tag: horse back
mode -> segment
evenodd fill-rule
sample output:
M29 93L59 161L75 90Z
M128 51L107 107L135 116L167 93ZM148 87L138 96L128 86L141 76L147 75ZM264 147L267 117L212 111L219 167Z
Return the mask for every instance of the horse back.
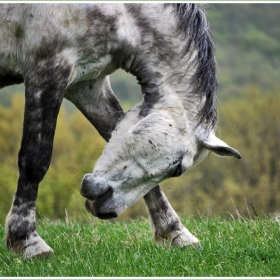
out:
M27 70L26 69L38 64L42 61L52 58L61 53L65 52L72 55L72 62L80 67L78 76L84 67L90 71L78 80L87 79L93 72L99 73L104 69L95 69L105 62L107 63L114 64L106 74L107 75L120 67L121 56L129 54L129 46L132 45L136 46L139 42L134 42L137 34L128 32L132 29L133 23L130 16L126 12L125 5L115 4L106 5L98 4L50 4L1 4L0 13L0 87L15 83L19 83L23 81ZM107 56L108 54L112 55L113 62ZM122 30L126 30L125 34ZM124 53L124 45L126 50Z

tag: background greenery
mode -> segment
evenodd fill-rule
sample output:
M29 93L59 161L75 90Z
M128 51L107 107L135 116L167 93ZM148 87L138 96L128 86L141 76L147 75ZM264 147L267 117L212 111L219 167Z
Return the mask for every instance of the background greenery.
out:
M178 178L167 180L162 186L175 210L186 215L199 216L203 214L228 217L233 210L245 215L275 214L279 209L280 183L279 137L280 133L280 77L280 4L207 4L205 6L215 42L220 88L218 95L219 99L219 125L218 136L240 151L242 155L241 161L217 157L212 155L201 164L192 168L188 173ZM103 148L105 143L95 130L74 106L65 101L59 116L55 139L54 151L50 168L40 187L37 208L38 214L52 220L64 219L66 215L78 220L87 219L89 215L84 209L83 200L79 193L81 177L91 171ZM0 94L0 186L1 190L0 223L3 224L11 203L17 180L17 156L21 138L24 101L24 86L20 85L1 89ZM135 78L122 71L117 71L111 78L112 85L124 108L127 109L141 100L141 92ZM144 204L142 201L125 212L119 219L135 218L140 215L147 216Z

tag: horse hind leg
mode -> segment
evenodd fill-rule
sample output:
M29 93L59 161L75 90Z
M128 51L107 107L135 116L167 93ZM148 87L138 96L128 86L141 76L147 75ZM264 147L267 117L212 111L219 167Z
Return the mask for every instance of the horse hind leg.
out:
M198 239L190 233L188 229L182 224L178 216L168 201L166 197L160 187L161 186L157 186L144 196L144 198L150 218L151 226L154 236L154 240L158 243L164 244L167 242L171 243L172 246L181 247L191 245L196 248L200 247L200 243Z
M47 171L50 163L57 117L63 98L67 84L70 70L62 61L48 61L29 68L29 72L25 78L25 84L26 88L25 93L26 100L25 107L23 132L21 146L18 157L18 163L19 173L17 189L14 198L10 211L6 219L6 246L12 251L23 255L24 258L29 258L49 255L54 252L39 235L36 230L36 202L39 184ZM43 82L39 77L43 77Z

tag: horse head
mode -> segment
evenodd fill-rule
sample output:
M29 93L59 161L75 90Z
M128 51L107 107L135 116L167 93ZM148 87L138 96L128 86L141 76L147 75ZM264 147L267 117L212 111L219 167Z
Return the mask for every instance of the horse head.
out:
M153 110L146 116L141 116L142 104L137 105L127 112L117 126L112 136L103 153L97 162L92 174L88 174L83 178L81 190L81 194L88 199L86 203L87 210L97 217L106 219L119 216L125 209L133 205L137 202L148 192L159 183L168 178L180 176L194 165L206 158L210 151L221 156L241 157L238 151L232 148L215 136L213 129L209 130L205 130L203 125L194 126L181 104L173 99L172 106L164 106Z

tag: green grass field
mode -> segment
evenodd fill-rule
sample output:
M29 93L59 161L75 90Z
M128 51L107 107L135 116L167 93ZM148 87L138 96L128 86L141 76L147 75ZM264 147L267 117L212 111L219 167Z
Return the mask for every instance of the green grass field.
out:
M190 218L183 221L190 231L198 237L203 245L201 249L186 248L182 249L156 245L153 240L148 221L143 219L129 222L117 222L113 223L105 221L94 220L90 223L62 223L40 222L38 226L39 233L54 250L55 254L52 258L40 260L25 260L7 251L4 242L5 235L3 226L0 226L1 241L0 246L0 276L79 276L97 276L101 277L108 276L114 277L126 276L183 277L191 276L195 277L220 276L280 276L280 244L279 223L273 219L267 218L254 220L211 218L203 217L199 219Z

